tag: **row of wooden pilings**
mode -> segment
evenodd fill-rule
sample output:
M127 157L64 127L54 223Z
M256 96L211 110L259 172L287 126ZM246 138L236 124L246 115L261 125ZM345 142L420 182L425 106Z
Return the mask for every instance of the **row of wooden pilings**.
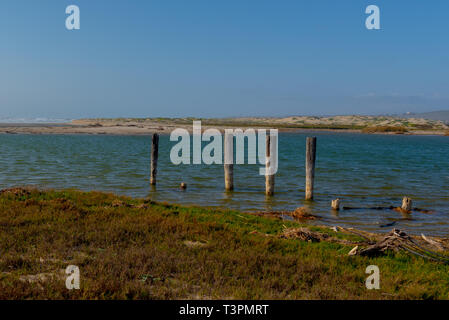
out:
M313 200L314 179L315 175L316 149L316 137L307 137L306 146L306 161L305 166L306 172L305 195L305 200ZM156 185L157 168L159 144L159 135L155 133L152 136L151 159L151 170L150 185ZM231 191L234 189L233 168L233 164L227 164L225 160L224 169L225 191ZM268 197L274 195L275 178L275 174L265 174L265 192ZM233 156L233 135L229 135L225 134L224 141L224 155L225 159ZM266 138L266 164L267 172L269 172L268 168L270 167L272 135L268 135Z
M316 154L316 137L307 137L306 142L306 154L305 169L306 173L305 190L305 200L309 201L313 200ZM234 190L233 168L233 164L227 164L226 161L227 158L233 159L233 135L229 135L225 134L224 143L224 153L225 161L224 168L225 190L230 191ZM151 170L150 185L156 185L157 168L159 144L159 135L155 133L152 136L151 159ZM268 197L274 195L275 175L266 174L265 179L265 192ZM268 135L266 138L266 168L269 173L271 150L272 136ZM403 197L402 205L399 209L403 212L410 212L412 209L412 200L407 197ZM340 199L336 199L331 201L331 208L334 210L340 210ZM183 182L180 187L184 189L188 186Z

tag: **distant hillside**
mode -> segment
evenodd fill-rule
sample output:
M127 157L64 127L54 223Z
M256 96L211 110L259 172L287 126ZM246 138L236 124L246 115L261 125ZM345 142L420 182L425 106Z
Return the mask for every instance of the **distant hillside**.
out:
M449 122L449 110L445 110L447 111L438 111L423 113L409 113L402 116L405 118L421 118L431 120L441 121L445 122Z
M386 129L397 128L402 127L408 132L419 130L444 131L449 130L449 122L446 123L442 121L425 119L421 116L411 115L407 118L403 116L361 116L353 115L351 116L329 116L325 117L311 116L269 117L222 118L209 119L189 118L132 118L110 119L83 119L71 121L71 124L77 126L78 131L80 126L92 130L97 129L103 132L108 128L111 130L121 130L125 128L142 129L139 131L152 130L155 128L172 128L178 126L190 128L193 120L201 120L204 126L227 127L266 127L287 128L316 129L342 129L360 130L368 128L380 127Z

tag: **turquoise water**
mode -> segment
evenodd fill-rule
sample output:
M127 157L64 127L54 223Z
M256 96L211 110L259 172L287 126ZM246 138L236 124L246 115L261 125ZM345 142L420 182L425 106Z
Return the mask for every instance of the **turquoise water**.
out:
M0 188L29 185L47 188L76 188L84 190L101 190L138 197L150 197L154 200L215 207L227 207L246 211L289 210L308 204L314 213L323 217L319 223L331 225L350 226L367 230L390 231L393 226L380 227L390 223L411 233L449 236L449 138L433 136L369 135L346 133L313 133L317 138L317 162L315 188L315 201L311 204L304 203L304 178L305 138L313 134L281 133L279 137L279 168L276 178L275 197L267 199L264 193L264 177L259 175L259 165L236 165L234 169L235 191L231 193L224 192L223 166L219 165L173 165L168 157L174 142L170 142L168 136L161 136L157 188L149 187L150 147L151 138L147 136L65 135L0 135ZM435 211L431 214L415 212L406 216L391 210L369 210L370 207L400 205L403 195L411 196L415 207ZM344 210L336 214L329 209L331 200L340 197L344 206L361 208L356 210ZM178 185L185 181L188 186L187 191L181 191Z

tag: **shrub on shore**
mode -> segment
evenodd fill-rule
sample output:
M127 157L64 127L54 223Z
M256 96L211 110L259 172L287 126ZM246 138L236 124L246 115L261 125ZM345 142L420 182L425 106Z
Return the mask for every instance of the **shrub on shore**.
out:
M408 132L408 130L406 127L402 126L376 126L372 127L367 127L363 129L362 128L362 132L367 133L395 133L399 134Z

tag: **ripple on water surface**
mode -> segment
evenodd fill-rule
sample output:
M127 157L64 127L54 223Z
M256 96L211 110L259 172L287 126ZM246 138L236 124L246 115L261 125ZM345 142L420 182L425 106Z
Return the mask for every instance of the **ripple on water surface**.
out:
M276 178L276 194L271 200L264 196L264 177L259 175L259 165L234 165L235 193L224 193L223 169L222 165L173 165L169 160L170 149L174 142L170 142L168 136L161 136L157 188L149 188L149 175L150 137L140 136L30 135L0 135L0 188L23 185L57 188L78 188L84 190L100 190L139 197L150 196L155 200L197 205L224 207L248 211L275 210L281 211L290 210L303 205L304 181L305 134L293 133L281 133L279 139L279 168ZM315 191L316 202L308 204L313 212L323 217L322 223L333 225L349 226L379 231L388 231L393 227L380 227L392 224L409 232L448 236L449 206L449 137L423 136L369 135L342 133L313 133L318 137ZM411 197L416 207L433 210L432 214L414 213L409 217L390 210L370 210L369 207L399 205L404 194ZM359 210L344 210L338 213L329 210L331 200L340 197L344 206L357 207ZM188 186L187 191L180 191L179 185L183 180Z

